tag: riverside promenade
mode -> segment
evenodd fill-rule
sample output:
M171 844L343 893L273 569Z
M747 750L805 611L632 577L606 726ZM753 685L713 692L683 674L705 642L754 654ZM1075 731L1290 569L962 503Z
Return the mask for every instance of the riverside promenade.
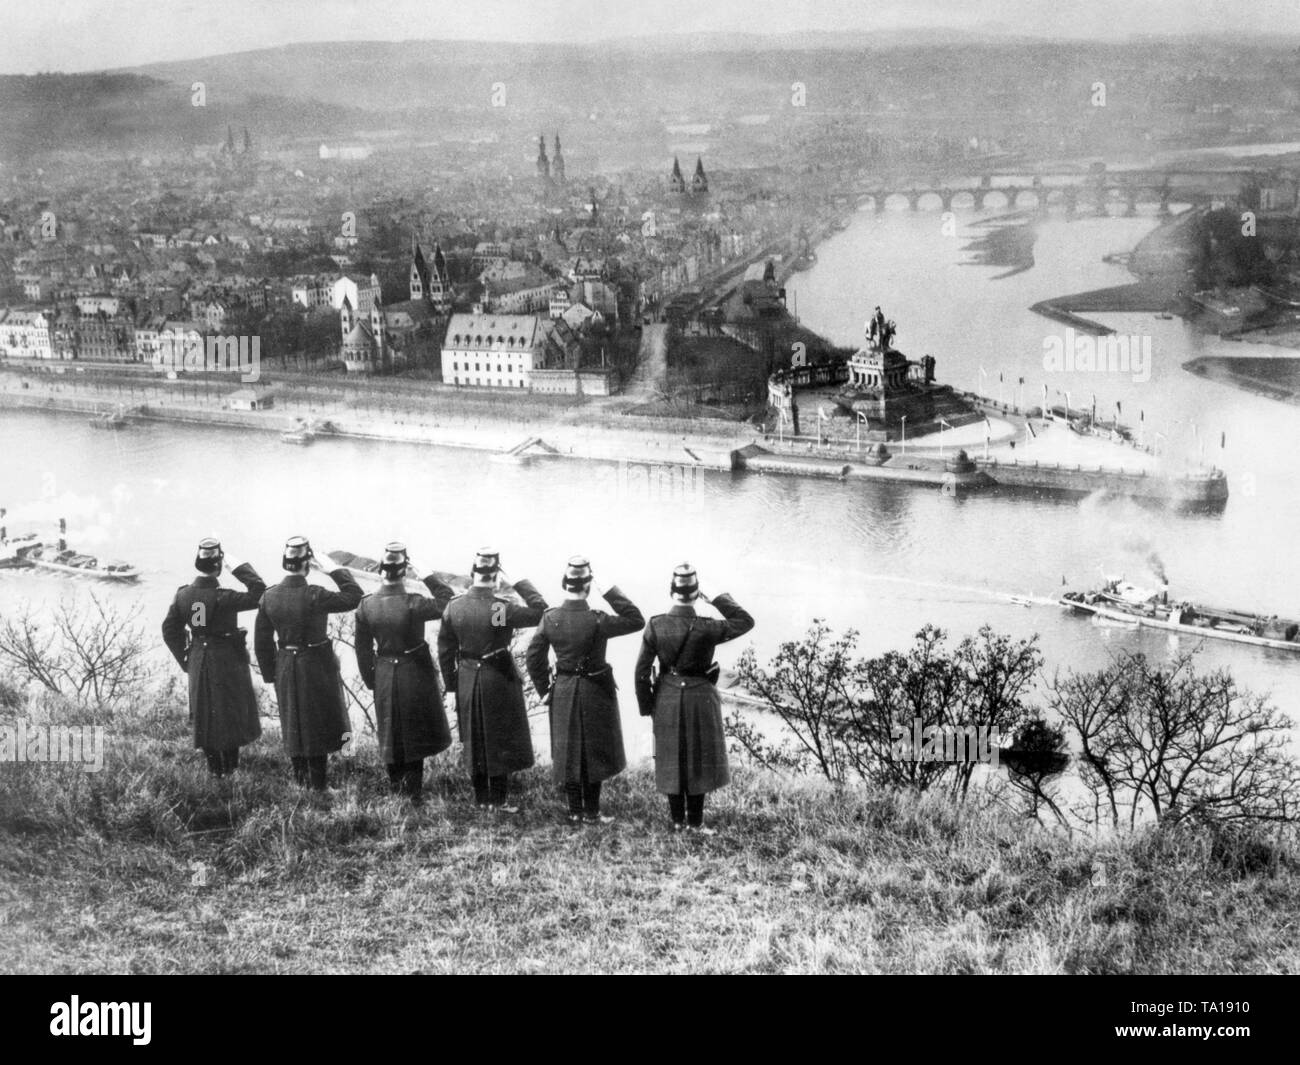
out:
M1061 422L1030 419L1013 408L987 411L990 419L880 449L773 435L748 422L623 415L618 398L563 402L433 391L420 395L366 393L360 397L326 386L238 385L228 381L177 384L146 376L129 382L72 374L34 374L0 368L0 405L89 417L122 408L130 418L281 433L306 424L322 437L337 436L468 449L502 461L525 462L535 458L567 458L679 468L853 480L870 479L922 485L948 492L1002 488L1081 496L1100 491L1179 504L1221 505L1227 496L1226 482L1213 472L1170 468L1145 451L1071 433ZM257 397L260 409L237 409L231 406ZM1034 420L1036 436L1025 429Z

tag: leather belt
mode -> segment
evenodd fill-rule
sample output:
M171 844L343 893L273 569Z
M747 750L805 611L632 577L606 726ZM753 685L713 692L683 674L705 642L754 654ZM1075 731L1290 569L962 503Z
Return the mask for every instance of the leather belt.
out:
M279 649L292 652L296 654L304 651L311 650L330 645L331 641L329 638L315 643L308 644L304 646L296 645L281 644Z
M420 652L426 649L428 645L426 641L422 641L421 644L403 651L399 654L387 653L382 653L380 657L390 660L393 664L397 664L401 662L403 658Z

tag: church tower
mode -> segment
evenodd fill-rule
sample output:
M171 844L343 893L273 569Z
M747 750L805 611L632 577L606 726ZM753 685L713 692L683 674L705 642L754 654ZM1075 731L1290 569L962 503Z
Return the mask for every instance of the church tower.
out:
M372 281L376 283L374 295L372 300L370 325L374 344L373 359L386 373L390 367L390 362L381 294L377 282L377 278L372 276Z
M344 295L343 301L340 312L341 338L345 343L354 326L354 319L353 310L350 300L347 295Z
M427 265L417 238L413 233L412 240L412 254L409 285L410 299L416 301L425 299L429 291L429 277Z
M550 163L547 156L545 143L544 134L539 134L539 151L536 163L537 174L540 181L543 186L549 186L551 182L551 170Z
M685 181L680 166L678 158L675 156L672 170L669 179L669 192L677 194L684 194L686 190Z
M429 302L438 313L445 313L450 309L452 293L449 277L447 261L439 243L435 242L431 262L427 276L427 288Z
M563 185L566 179L565 170L565 165L561 150L560 139L557 131L554 140L554 153L551 165L551 175L556 185Z
M697 164L691 185L691 190L693 194L708 194L708 180L702 164L702 158L697 156Z

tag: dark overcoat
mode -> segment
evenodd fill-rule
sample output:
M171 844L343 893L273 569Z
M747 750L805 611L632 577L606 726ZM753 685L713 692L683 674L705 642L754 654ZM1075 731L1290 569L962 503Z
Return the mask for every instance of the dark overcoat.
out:
M437 673L424 632L426 622L441 618L455 591L433 575L423 580L433 598L406 592L403 586L386 584L362 600L356 615L355 650L359 671L366 686L374 692L380 754L388 765L416 762L446 750L452 743Z
M509 649L515 629L536 626L547 608L546 601L529 581L519 580L513 586L526 605L520 605L495 594L492 588L473 587L451 601L444 613L438 636L438 660L447 689L455 691L459 734L464 747L466 763L472 773L497 776L530 767L535 763L521 680Z
M527 670L538 692L545 697L550 692L550 722L553 774L556 783L600 782L620 773L626 765L616 686L605 654L608 639L640 631L646 623L639 609L615 587L604 593L615 614L591 608L584 599L569 600L545 613L529 645L526 657ZM548 653L553 647L557 661L552 682Z
M328 614L354 610L363 597L362 590L346 571L338 568L330 573L339 591L308 583L304 575L290 574L263 595L256 623L254 646L263 681L275 684L285 752L292 757L325 755L341 749L351 729L338 662L327 634Z
M234 568L233 576L246 586L243 592L220 587L218 577L204 575L178 589L161 627L165 644L188 675L189 711L195 747L215 751L232 750L256 740L261 734L257 700L251 677L251 666L245 631L238 628L238 613L256 609L267 585L246 562Z
M700 618L691 605L675 604L667 614L653 617L646 628L635 672L636 692L641 713L653 713L657 789L664 794L702 794L728 784L729 774L720 698L715 687L706 677L716 645L743 635L754 627L754 619L727 594L720 594L711 600L723 619ZM651 667L657 660L659 673L657 689L651 685Z

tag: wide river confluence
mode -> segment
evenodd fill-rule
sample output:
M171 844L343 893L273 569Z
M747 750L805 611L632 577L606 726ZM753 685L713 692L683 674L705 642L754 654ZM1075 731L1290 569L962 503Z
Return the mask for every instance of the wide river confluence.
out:
M1057 594L1063 577L1078 587L1106 571L1150 583L1149 555L1162 559L1175 595L1282 615L1300 615L1300 563L1289 547L1300 517L1296 472L1297 411L1187 374L1179 364L1199 354L1272 354L1270 349L1197 336L1180 321L1145 315L1097 315L1121 332L1152 336L1151 380L1113 373L1046 374L1042 364L1044 337L1064 330L1027 309L1046 297L1127 281L1127 272L1102 256L1127 251L1156 223L1154 217L1051 219L1040 225L1031 269L1000 279L1006 268L970 265L962 244L990 214L958 213L959 236L945 235L937 212L865 212L818 248L818 263L788 285L803 322L839 342L855 343L874 304L899 323L898 344L911 357L934 354L940 380L996 394L999 371L1007 399L1022 375L1028 402L1037 402L1044 383L1108 414L1120 400L1128 423L1144 410L1149 431L1166 433L1171 451L1199 449L1228 471L1232 495L1221 514L1172 513L1120 500L1038 500L975 494L956 498L914 486L707 473L653 493L609 465L556 459L509 466L472 451L325 438L304 449L283 445L274 435L153 423L115 434L92 430L84 417L0 410L0 498L11 534L66 515L71 544L104 557L131 560L147 571L140 585L106 589L123 602L140 597L151 628L160 622L176 586L190 579L195 542L212 533L274 581L285 536L304 532L318 546L375 555L387 539L404 538L421 567L465 571L478 545L496 543L511 576L530 576L555 603L563 562L572 553L588 554L602 584L618 584L649 614L664 610L669 572L683 558L696 563L706 591L731 591L758 619L754 633L719 653L724 665L751 642L763 656L803 632L813 617L859 630L864 654L904 647L923 623L934 622L957 638L987 624L1018 637L1039 636L1048 669L1098 668L1125 646L1162 659L1190 645L1162 634L1097 628L1054 607L1012 605L1007 593ZM1201 665L1228 666L1240 681L1300 718L1299 656L1206 641ZM86 583L14 572L0 574L0 612L88 592ZM649 730L634 706L631 671L638 637L610 644L620 687L630 757L650 754Z

